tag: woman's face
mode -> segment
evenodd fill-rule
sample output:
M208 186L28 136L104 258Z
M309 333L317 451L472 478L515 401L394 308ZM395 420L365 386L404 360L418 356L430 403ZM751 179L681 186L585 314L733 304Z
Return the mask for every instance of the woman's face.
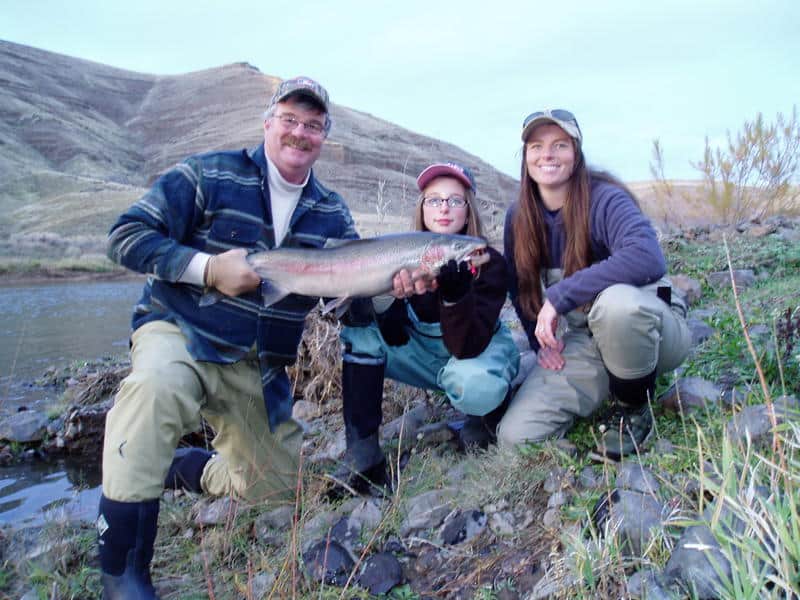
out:
M467 222L469 208L465 199L466 188L461 182L451 177L442 176L432 180L423 190L423 222L427 229L433 232L450 234L459 233L463 230ZM430 206L432 201L435 205L438 199L438 206ZM454 204L461 204L461 206L454 206Z
M552 190L565 188L573 171L576 160L576 153L572 138L562 129L557 125L551 123L541 125L533 129L526 142L526 163L528 174L541 188Z

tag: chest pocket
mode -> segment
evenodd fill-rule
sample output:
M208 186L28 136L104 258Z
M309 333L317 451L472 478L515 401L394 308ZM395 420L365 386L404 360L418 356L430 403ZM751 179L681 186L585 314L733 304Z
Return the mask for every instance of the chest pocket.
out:
M222 215L224 216L217 216L212 223L209 234L209 240L216 245L229 246L254 246L261 239L262 227L260 224L239 219Z

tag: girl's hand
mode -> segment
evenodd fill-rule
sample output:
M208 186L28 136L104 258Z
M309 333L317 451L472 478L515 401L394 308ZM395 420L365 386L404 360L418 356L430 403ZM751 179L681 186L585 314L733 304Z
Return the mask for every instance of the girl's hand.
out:
M538 314L535 330L535 336L542 348L558 349L559 352L563 349L563 343L561 349L557 348L559 343L555 335L558 319L558 314L552 304L547 299Z
M557 340L558 347L554 349L555 348L542 347L537 354L537 363L544 368L551 370L562 370L566 361L561 353L564 347L564 342L561 340Z

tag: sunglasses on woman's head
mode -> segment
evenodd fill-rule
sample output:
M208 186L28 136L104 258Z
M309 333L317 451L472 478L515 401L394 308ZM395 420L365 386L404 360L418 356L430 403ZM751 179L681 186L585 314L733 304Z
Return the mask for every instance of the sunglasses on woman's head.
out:
M577 120L574 114L567 110L561 109L537 111L527 116L524 121L523 128L527 126L532 121L535 119L543 116L550 117L563 121L571 121L577 124Z

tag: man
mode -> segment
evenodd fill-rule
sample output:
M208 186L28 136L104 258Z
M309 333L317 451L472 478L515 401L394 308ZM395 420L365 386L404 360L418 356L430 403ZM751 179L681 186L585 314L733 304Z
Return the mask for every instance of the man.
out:
M156 598L149 571L156 534L159 500L164 485L217 495L232 494L253 502L291 502L297 482L301 432L291 417L291 393L285 366L294 362L306 315L319 300L293 295L266 309L260 301L260 279L246 261L247 252L285 245L322 247L329 238L357 238L353 220L341 197L319 184L312 170L331 127L328 94L317 82L302 76L282 82L265 110L263 145L250 150L219 152L191 157L162 176L146 194L119 218L109 234L109 257L124 266L150 275L133 315L131 345L132 372L122 384L107 418L103 457L103 489L97 522L104 598ZM215 430L214 454L198 448L173 454L182 435L197 428L202 414ZM226 295L220 302L201 309L197 303L206 286ZM416 286L406 272L396 277L396 290L413 293Z

